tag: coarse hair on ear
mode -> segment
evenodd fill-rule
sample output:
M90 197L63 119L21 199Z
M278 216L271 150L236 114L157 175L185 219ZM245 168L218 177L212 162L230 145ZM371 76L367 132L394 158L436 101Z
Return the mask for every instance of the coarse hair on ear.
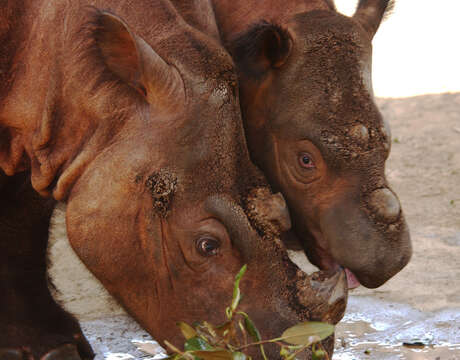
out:
M370 34L371 38L375 35L379 27L381 22L387 14L388 15L394 9L395 1L393 0L360 0L358 4L357 9L353 17L357 21L363 26L366 31Z
M290 55L292 48L292 38L287 30L278 25L265 21L253 25L250 29L230 43L228 47L229 48L234 60L238 66L239 71L247 76L255 78L261 78L270 70L282 67Z

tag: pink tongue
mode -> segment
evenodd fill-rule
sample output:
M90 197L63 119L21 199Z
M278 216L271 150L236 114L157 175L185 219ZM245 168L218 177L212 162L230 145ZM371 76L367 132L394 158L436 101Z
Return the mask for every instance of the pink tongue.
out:
M347 278L348 285L348 289L353 289L358 287L361 285L359 281L356 277L349 269L345 268L345 270Z

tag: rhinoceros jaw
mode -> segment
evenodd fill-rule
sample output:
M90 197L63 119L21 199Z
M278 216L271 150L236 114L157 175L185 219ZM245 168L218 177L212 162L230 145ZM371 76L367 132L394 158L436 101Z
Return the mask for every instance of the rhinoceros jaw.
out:
M349 269L340 265L334 258L331 254L329 250L322 247L318 244L327 244L322 237L320 233L314 235L312 234L308 234L313 240L312 242L317 245L314 246L313 252L318 263L318 268L310 262L307 257L305 251L309 250L301 250L304 256L300 263L306 263L309 267L317 269L316 271L321 270L329 272L336 272L340 269L344 269L346 274L348 286L348 290L355 289L361 285L355 274ZM300 261L292 258L290 259L301 268L305 265L300 265L295 261ZM296 253L295 257L298 258L301 256ZM291 243L295 242L291 239L290 239ZM290 244L290 245L292 249L292 245Z

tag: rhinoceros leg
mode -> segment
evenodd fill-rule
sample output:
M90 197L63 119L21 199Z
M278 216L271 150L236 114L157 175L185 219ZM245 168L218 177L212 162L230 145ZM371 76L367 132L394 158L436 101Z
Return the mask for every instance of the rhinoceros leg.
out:
M7 178L0 172L0 340L0 360L17 359L57 360L92 359L94 355L83 334L77 321L54 301L49 291L46 270L46 253L49 221L55 204L54 201L43 199L33 191L29 181L29 174L23 173Z

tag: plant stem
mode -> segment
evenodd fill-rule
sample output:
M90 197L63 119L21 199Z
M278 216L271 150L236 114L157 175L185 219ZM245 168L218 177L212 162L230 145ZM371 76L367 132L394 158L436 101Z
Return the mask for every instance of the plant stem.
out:
M166 340L164 340L165 345L171 350L175 352L176 353L178 353L186 359L190 359L192 360L195 358L189 354L186 353L181 351L181 350L177 348Z
M260 344L260 351L262 356L264 360L268 360L268 359L265 353L264 348L262 344Z
M308 345L306 345L302 347L298 350L292 354L294 359L295 359L296 356L300 353L305 350L310 346Z
M244 345L237 348L235 349L238 351L239 351L245 348L252 346L261 345L263 344L276 342L277 339L273 339L269 340L264 340L247 344Z
M325 355L325 360L330 360L329 356L327 352L322 345L320 341L319 343L318 341L317 346L321 348L320 349L324 351Z

